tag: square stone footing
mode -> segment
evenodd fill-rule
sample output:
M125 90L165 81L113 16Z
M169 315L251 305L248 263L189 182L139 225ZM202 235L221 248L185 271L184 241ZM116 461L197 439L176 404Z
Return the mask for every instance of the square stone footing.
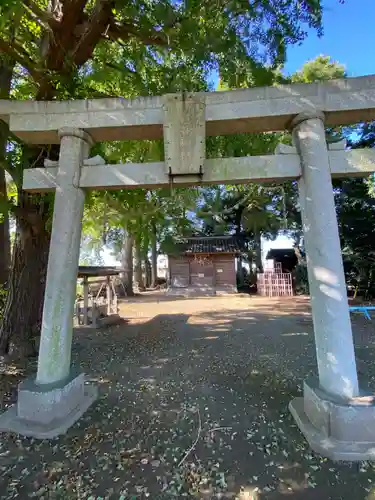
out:
M84 384L84 374L72 373L65 380L53 385L37 385L34 380L28 379L18 385L18 402L0 416L0 431L11 432L40 439L51 439L65 433L83 414L98 397L97 387Z
M79 325L77 320L74 321L74 328L79 329L94 329L103 328L107 326L111 326L120 324L124 321L122 317L120 315L116 314L111 314L109 315L98 318L93 322L92 323L90 319L90 323L86 325L80 324Z
M374 397L366 394L352 399L342 399L328 394L319 387L315 380L304 384L304 397L295 398L290 404L289 408L299 428L314 451L335 461L358 461L375 459L375 410Z

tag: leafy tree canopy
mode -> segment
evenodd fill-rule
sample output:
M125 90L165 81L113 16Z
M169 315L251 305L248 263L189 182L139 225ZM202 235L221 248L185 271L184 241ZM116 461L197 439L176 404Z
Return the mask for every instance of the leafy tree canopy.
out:
M322 6L319 0L263 0L256 2L237 0L217 0L214 6L210 0L71 0L7 0L0 5L0 51L14 60L19 66L19 78L25 78L30 85L30 94L40 99L79 97L76 90L81 89L83 98L96 91L87 83L97 59L105 67L105 60L109 59L109 67L122 72L132 83L143 76L137 69L147 60L164 61L172 68L178 65L182 73L190 65L199 65L206 74L216 68L228 83L234 75L260 71L264 73L263 65L275 66L284 62L287 45L301 42L306 36L305 28L309 26L322 33ZM110 60L114 53L119 62Z
M344 78L346 75L346 71L345 66L338 62L332 60L330 56L320 55L314 59L306 62L300 70L291 75L290 80L293 83L309 83L340 78Z

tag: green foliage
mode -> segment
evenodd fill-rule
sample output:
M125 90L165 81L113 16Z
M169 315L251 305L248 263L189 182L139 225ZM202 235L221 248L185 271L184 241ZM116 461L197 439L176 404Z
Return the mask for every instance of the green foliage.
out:
M184 76L191 67L199 67L204 75L216 68L230 85L252 73L260 81L266 81L268 72L264 65L276 66L284 62L287 44L300 43L306 36L305 26L313 27L322 34L322 2L315 0L290 0L262 0L256 3L219 0L212 9L212 1L192 0L186 2L163 0L152 2L143 0L103 2L100 10L92 0L61 2L52 11L45 0L9 1L0 3L0 51L13 58L22 70L18 71L18 87L22 87L23 95L50 98L57 96L61 99L83 97L111 92L112 74L121 75L126 86L131 81L130 91L149 81L147 68L156 63L163 66L165 71L174 70L168 80L188 83ZM154 73L153 84L157 87L158 78ZM160 80L167 82L166 74ZM91 76L93 72L97 74L96 79Z
M375 216L374 175L366 179L342 179L334 181L335 198L344 263L344 268L348 285L357 289L358 295L368 297L375 297ZM349 148L358 148L375 147L375 122L361 124L357 126L342 130L348 138Z
M290 79L292 83L310 83L320 81L342 78L346 77L346 71L345 66L333 60L328 56L319 56L305 63L301 69L293 74Z
M187 216L187 212L194 209L198 193L196 189L177 188L172 190L168 189L162 189L149 191L144 189L124 190L103 193L95 192L91 193L84 215L84 236L92 251L96 250L96 256L105 244L112 250L114 256L118 258L122 250L123 239L126 231L134 236L143 249L142 253L147 254L150 238L152 223L156 225L159 248L166 241L188 233L192 223Z
M104 265L104 261L101 254L101 250L102 250L101 246L97 245L95 239L86 237L82 237L81 242L79 265L84 266Z
M360 293L375 295L375 283L373 283L373 279L375 268L375 199L371 194L371 189L372 183L362 179L347 179L335 182L336 196L335 194L337 212L343 256L346 264L345 266L347 277L349 284L360 287Z

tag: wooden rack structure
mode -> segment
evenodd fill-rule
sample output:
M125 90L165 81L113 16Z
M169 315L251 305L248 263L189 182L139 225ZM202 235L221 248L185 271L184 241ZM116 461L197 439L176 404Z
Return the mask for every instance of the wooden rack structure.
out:
M282 273L282 264L273 260L268 260L265 265L264 272L257 274L257 286L258 294L262 296L276 297L285 296L293 296L292 276L291 273Z
M82 278L83 294L83 298L77 298L75 302L75 322L77 327L88 327L97 328L109 324L119 322L117 294L114 284L114 277L120 274L119 270L112 267L90 266L80 266L78 272L78 278ZM101 278L103 279L90 280L88 278Z

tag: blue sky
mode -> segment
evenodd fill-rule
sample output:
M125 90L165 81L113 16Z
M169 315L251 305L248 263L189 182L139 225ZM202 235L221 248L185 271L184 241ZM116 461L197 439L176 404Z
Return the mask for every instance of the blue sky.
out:
M307 60L312 59L321 54L330 56L335 60L345 65L349 76L357 76L371 74L375 74L375 0L346 0L343 5L337 0L324 0L324 16L323 20L324 30L324 36L319 39L313 30L309 30L309 35L301 46L291 46L288 51L288 59L284 70L289 74L299 69Z

